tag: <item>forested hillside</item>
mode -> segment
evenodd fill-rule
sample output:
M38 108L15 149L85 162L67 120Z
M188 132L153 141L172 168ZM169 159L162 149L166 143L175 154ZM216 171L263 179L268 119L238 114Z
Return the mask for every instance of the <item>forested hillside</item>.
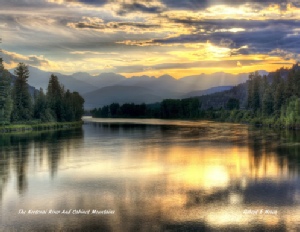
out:
M300 68L298 64L295 64L291 69L283 68L263 76L260 75L256 72L250 74L247 82L239 85L228 91L199 97L199 99L202 104L202 117L205 118L225 121L244 122L249 122L257 124L280 127L300 128ZM234 100L238 102L237 107L230 107L230 103Z
M290 69L282 68L272 73L262 76L257 72L251 73L246 83L240 84L229 90L199 97L184 99L166 99L159 103L139 106L134 104L125 104L121 106L117 104L108 105L102 108L92 110L93 117L147 117L173 119L177 118L196 119L210 119L224 121L252 123L280 127L300 128L300 69L297 63Z
M201 108L202 110L206 110L211 108L216 109L226 108L227 102L228 104L229 99L238 99L239 101L240 108L246 108L247 104L247 94L248 82L246 82L233 87L229 90L224 91L198 97L200 102L201 102Z
M84 110L83 108L84 100L77 92L71 92L62 86L55 75L51 75L49 80L47 92L45 94L42 88L40 91L35 91L30 88L27 82L30 75L28 68L24 63L20 63L15 70L16 77L13 77L4 67L2 59L0 57L0 124L2 125L22 123L56 122L68 122L81 120Z

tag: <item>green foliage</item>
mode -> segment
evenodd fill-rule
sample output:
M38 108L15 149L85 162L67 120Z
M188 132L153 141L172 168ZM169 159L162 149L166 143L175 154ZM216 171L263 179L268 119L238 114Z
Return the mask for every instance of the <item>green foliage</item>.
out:
M84 103L84 99L82 98L78 92L75 92L71 93L68 89L67 92L64 94L63 101L64 116L63 121L69 121L67 122L74 121L79 121L84 113L84 109L83 107Z
M119 104L118 103L114 103L110 105L109 109L111 117L118 117L121 113L121 109Z
M120 106L119 104L115 103L96 109L92 109L91 113L93 117L99 117L104 118L111 117L116 118L114 117L133 118L163 118L167 119L184 118L199 118L199 100L195 98L191 98L189 99L178 100L172 99L168 99L159 104L152 104L148 105L144 104L132 104L126 103Z
M272 112L274 111L273 108L274 102L272 92L270 87L269 86L263 94L262 107L263 116L269 116L274 113Z
M228 110L239 109L239 100L235 98L230 98L227 103L226 106L226 107Z
M282 114L282 118L285 123L286 126L291 127L299 127L300 125L300 100L298 97L294 96L290 98L285 109L282 109L286 111Z
M199 99L195 98L190 98L186 99L182 99L181 102L181 109L182 109L181 113L181 117L188 118L197 118L199 115L199 108L200 106Z
M263 124L271 126L296 128L300 127L300 122L299 113L300 103L299 99L300 95L298 90L300 87L300 73L298 65L297 63L290 70L282 69L277 70L271 78L271 85L265 76L262 80L257 74L250 74L248 84L248 109L252 110L254 114L250 117L249 121L256 124ZM285 73L285 78L282 77L282 73ZM261 86L259 91L256 90ZM261 99L260 104L258 99Z
M58 77L52 74L50 78L48 86L47 97L49 112L55 120L59 122L63 122L67 121L67 122L80 120L84 112L83 106L84 104L84 100L77 91L72 93L68 90L65 93L64 87L58 82Z
M84 105L84 100L77 91L72 93L68 90L66 93L55 75L51 75L49 82L48 91L45 95L43 91L44 90L36 91L33 100L29 92L29 87L27 83L29 76L29 72L28 67L24 64L20 62L15 70L16 78L11 92L11 77L8 71L4 69L3 62L0 57L0 125L7 125L11 122L15 123L23 123L28 124L46 122L67 122L80 121L84 112L83 103Z
M286 83L285 90L285 94L287 98L293 97L292 96L296 93L294 92L295 88L294 90L295 80L295 69L294 71L293 69L289 71Z
M29 71L27 66L23 63L19 63L19 64L15 70L15 73L17 76L16 80L14 84L12 97L13 99L13 109L11 117L12 121L16 122L17 121L22 121L31 120L32 118L32 110L33 106L31 96L29 92L28 87L27 80L29 76Z
M164 118L169 119L176 118L180 118L181 102L180 100L174 99L165 99L167 100L163 100L161 104L161 117Z
M261 103L260 98L261 100L260 92L261 94L260 89L260 87L262 83L261 75L260 77L258 74L259 73L255 73L253 85L253 98L252 103L253 101L253 106L252 106L255 113L261 106L260 103Z
M275 80L279 82L275 85L274 100L274 111L278 116L280 113L281 106L284 104L285 97L284 92L284 82L282 78L281 77Z
M281 69L267 76L261 77L257 72L249 74L249 79L243 88L236 88L235 90L239 94L233 95L227 91L214 94L214 99L212 100L210 95L205 96L197 99L185 99L181 100L175 99L166 99L157 105L146 105L145 114L137 114L131 113L137 111L134 104L125 104L121 106L114 104L93 110L92 115L96 117L118 117L122 116L129 117L135 116L140 117L150 117L170 119L177 119L181 118L188 119L194 118L201 119L205 119L235 122L252 123L258 125L267 125L271 127L279 127L300 128L300 91L300 70L297 63L291 70ZM247 98L247 109L239 109L240 103L239 99L242 99L242 108L244 108ZM201 109L199 99L201 100L204 109ZM211 104L206 104L212 101L214 101L214 109ZM217 101L223 104L216 104ZM242 96L241 98L234 96Z
M261 90L261 86L263 86L263 81L261 77L258 73L259 72L254 72L256 73L252 73L249 75L248 86L248 108L253 110L255 112L260 109L261 105L261 95L262 91Z
M42 123L43 122L54 122L55 120L53 116L49 107L48 108L48 103L46 95L44 93L42 87L39 92L35 94L34 114L34 116L35 119L40 119Z
M11 97L11 82L9 76L10 75L8 71L4 69L3 62L2 58L0 58L0 124L9 124L12 110L12 102L13 104Z
M58 80L58 77L52 74L49 80L48 86L47 97L48 101L48 105L51 111L52 116L54 117L56 121L60 122L64 121L65 113L64 111L63 104L64 89L60 84Z
M176 99L167 99L162 101L161 106L161 117L164 118L168 119L177 118L197 118L199 115L199 109L200 105L199 103L199 99L195 98L189 98L187 99L178 100Z

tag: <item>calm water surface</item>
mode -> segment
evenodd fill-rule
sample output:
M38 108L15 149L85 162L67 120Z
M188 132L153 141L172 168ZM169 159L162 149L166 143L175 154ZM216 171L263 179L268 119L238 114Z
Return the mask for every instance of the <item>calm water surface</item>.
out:
M85 118L85 124L81 129L29 134L0 135L0 231L167 231L300 231L300 133L289 131L276 132L249 127L245 125L208 122L182 121L110 119L95 119Z

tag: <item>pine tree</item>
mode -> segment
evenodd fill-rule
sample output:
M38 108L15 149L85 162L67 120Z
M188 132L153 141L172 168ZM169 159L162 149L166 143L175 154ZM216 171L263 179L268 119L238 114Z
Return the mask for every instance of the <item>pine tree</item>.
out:
M253 86L253 101L252 99L253 108L254 112L258 111L260 109L261 105L260 96L261 98L260 93L260 88L262 81L261 76L259 76L257 72L255 74Z
M35 94L34 114L34 118L37 119L41 120L43 122L47 122L54 121L54 119L51 113L48 103L46 95L44 93L43 89L41 88L39 92Z
M27 66L23 63L19 63L19 64L15 70L15 75L17 76L13 89L13 112L11 117L13 122L14 121L27 121L32 119L32 101L31 96L28 89L27 79L29 78L29 71Z
M252 109L253 105L253 86L254 80L253 82L254 75L255 74L251 73L250 72L249 79L247 82L248 87L247 88L248 92L247 93L247 107L248 109Z
M239 109L240 105L239 107L239 99L234 98L230 98L227 103L226 105L226 109L230 110Z
M295 96L300 97L300 90L299 92L300 86L300 70L299 70L295 72L294 81L293 79L293 83L294 89L293 87L293 92Z
M60 84L58 80L58 77L52 74L49 81L47 95L49 107L52 112L53 117L59 122L65 121L65 115L63 103L64 91L64 89Z
M72 106L71 106L73 110L73 119L71 120L79 121L84 113L84 100L78 92L73 92L72 95Z
M63 101L63 105L65 114L65 120L70 122L73 121L74 121L74 111L73 100L73 96L72 94L68 89L64 95Z
M274 110L273 105L274 105L272 92L270 87L268 87L264 93L262 101L262 112L264 116L268 116L272 115L272 114Z
M285 95L284 86L284 82L282 78L281 77L276 81L278 81L274 94L274 110L277 115L279 115L282 105L284 104L285 98L284 93Z
M295 70L293 69L289 71L287 79L285 86L285 95L287 99L293 96L294 94L294 88L295 82L294 84L295 74Z
M11 82L10 75L8 71L4 69L3 61L1 57L0 59L0 123L3 124L8 124L10 121L11 114L12 108L11 89Z

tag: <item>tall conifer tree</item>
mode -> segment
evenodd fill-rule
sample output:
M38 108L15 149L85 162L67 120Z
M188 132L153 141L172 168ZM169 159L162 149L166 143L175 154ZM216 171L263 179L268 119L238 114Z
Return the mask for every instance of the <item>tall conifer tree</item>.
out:
M29 73L28 66L27 66L23 63L19 63L17 67L14 72L17 77L16 78L13 89L13 112L11 117L12 121L27 121L32 119L32 108L33 106L31 96L29 92L27 81L29 77Z
M11 88L11 80L10 75L8 71L4 69L3 61L1 57L0 59L0 122L1 124L8 123L10 122L10 118L12 109Z

